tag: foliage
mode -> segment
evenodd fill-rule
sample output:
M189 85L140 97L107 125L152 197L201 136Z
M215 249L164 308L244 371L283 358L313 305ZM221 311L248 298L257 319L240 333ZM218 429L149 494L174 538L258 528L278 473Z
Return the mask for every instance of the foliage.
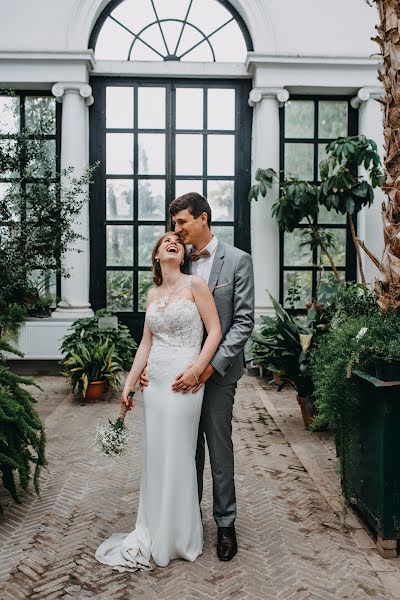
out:
M71 332L64 337L61 346L61 351L64 356L64 361L69 358L76 350L79 343L83 343L88 350L92 351L95 345L109 341L114 347L114 356L121 366L123 370L130 370L133 358L134 352L137 346L129 331L128 327L118 322L117 328L100 329L98 319L102 317L112 316L112 313L106 309L101 309L96 312L94 317L85 318L77 320L70 327Z
M262 325L259 332L252 335L252 342L251 353L256 364L262 365L266 369L280 374L280 380L293 386L299 395L305 397L311 393L311 381L307 374L301 373L301 361L303 357L302 336L310 336L310 329L307 324L303 325L297 320L289 315L277 301L271 295L271 300L275 310L275 317L262 316Z
M54 117L51 113L34 122L33 127L23 129L11 136L5 136L0 147L0 166L3 174L11 179L0 198L0 278L2 285L0 291L0 315L7 315L13 305L28 306L34 303L44 288L50 272L58 272L69 277L60 258L68 251L72 251L73 246L82 236L76 232L75 222L86 200L86 189L91 180L94 167L89 168L81 176L74 176L72 167L57 174L55 167L54 148L46 137L49 131L49 120Z
M338 213L346 214L359 258L359 265L363 282L364 278L359 251L359 243L355 234L352 217L364 207L372 204L374 196L373 188L383 184L383 176L380 170L380 160L375 142L361 135L337 138L326 146L327 159L320 162L320 174L321 184L315 184L286 175L281 182L273 169L258 169L256 173L256 182L249 191L249 200L258 199L260 195L265 197L274 184L279 184L279 197L272 206L272 215L277 221L282 232L291 232L302 223L308 224L306 243L313 249L318 246L328 259L336 280L341 281L332 256L334 244L332 235L316 224L319 207L323 206ZM368 179L364 179L357 175L356 170L361 164L366 171Z
M400 319L398 313L392 312L384 314L379 309L373 292L356 283L349 283L338 286L335 311L330 326L325 335L319 338L309 355L309 367L314 387L314 399L319 412L311 425L313 430L328 425L335 430L342 474L346 457L346 442L352 435L357 411L361 409L355 384L352 378L353 369L357 368L373 375L375 358L380 357L389 362L400 359ZM348 499L348 492L344 487L343 491L346 502Z
M119 374L122 370L122 366L115 354L115 347L108 338L105 341L95 343L92 347L88 347L82 342L77 342L75 350L66 358L61 362L66 370L62 372L68 379L68 383L73 393L77 389L79 395L85 398L88 384L95 381L104 381L109 383L113 388L117 388L119 383Z
M42 467L46 464L45 453L45 436L44 427L34 407L36 400L21 384L28 385L34 385L39 388L32 380L21 377L11 372L1 359L0 364L0 469L4 486L10 493L16 502L20 503L15 480L15 471L18 471L19 483L23 489L27 491L31 476L31 467L34 467L33 478L34 488L37 494L40 495L39 480ZM12 347L0 338L0 351L13 351ZM3 510L0 504L0 511L2 514Z

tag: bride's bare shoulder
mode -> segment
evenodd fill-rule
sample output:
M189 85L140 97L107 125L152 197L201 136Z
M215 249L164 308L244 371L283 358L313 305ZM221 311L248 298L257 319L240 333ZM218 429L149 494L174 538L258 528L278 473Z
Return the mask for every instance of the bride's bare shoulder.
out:
M153 286L148 290L147 295L147 305L148 307L150 303L157 299L158 294L158 290L157 286Z
M204 279L198 276L192 274L191 279L191 284L192 288L195 292L197 291L201 292L208 288L208 286Z

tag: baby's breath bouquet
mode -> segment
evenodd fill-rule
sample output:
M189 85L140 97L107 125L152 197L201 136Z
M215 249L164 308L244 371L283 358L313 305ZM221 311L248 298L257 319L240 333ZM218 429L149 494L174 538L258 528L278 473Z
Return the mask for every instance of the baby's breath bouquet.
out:
M133 436L132 432L125 426L124 421L128 408L126 405L122 405L117 419L115 423L113 423L109 420L109 425L97 425L94 443L94 448L99 455L112 457L119 456L125 452L127 448L129 439Z

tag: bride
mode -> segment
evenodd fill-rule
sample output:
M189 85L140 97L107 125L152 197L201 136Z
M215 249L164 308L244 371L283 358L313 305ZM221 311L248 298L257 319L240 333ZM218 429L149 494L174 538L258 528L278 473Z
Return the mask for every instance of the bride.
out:
M213 297L206 283L199 277L186 275L182 272L188 260L183 243L177 234L168 232L157 241L152 254L154 288L149 289L143 336L122 392L122 403L131 408L134 404L132 393L146 364L150 382L143 392L144 414L144 447L139 505L135 530L130 533L115 534L101 544L96 553L96 559L121 571L151 568L150 558L159 566L166 567L172 559L180 558L193 562L202 552L203 538L196 477L195 456L203 393L199 377L211 360L221 340L221 328ZM185 395L185 389L198 383L191 394ZM207 336L202 346L205 326Z

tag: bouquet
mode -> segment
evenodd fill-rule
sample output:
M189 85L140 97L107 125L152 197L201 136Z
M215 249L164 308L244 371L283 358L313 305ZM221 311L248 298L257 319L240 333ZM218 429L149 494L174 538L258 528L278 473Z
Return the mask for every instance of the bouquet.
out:
M99 455L112 457L119 456L125 452L127 448L129 439L133 436L132 432L125 426L124 421L128 408L126 405L122 405L117 419L115 423L113 423L109 420L109 425L97 425L94 443L94 448Z

